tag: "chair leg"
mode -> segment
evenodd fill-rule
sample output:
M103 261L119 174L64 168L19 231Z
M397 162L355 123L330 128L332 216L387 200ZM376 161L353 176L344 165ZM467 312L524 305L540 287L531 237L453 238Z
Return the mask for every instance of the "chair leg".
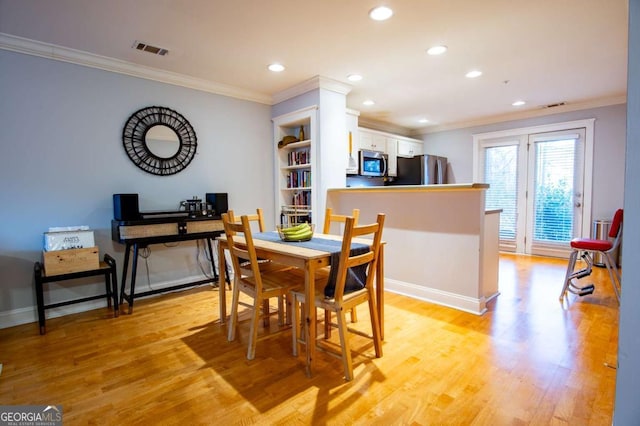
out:
M284 309L285 303L285 296L281 295L282 296L278 296L278 324L281 328L285 323L285 313Z
M261 305L263 301L260 297L256 295L254 302L251 321L247 355L247 360L253 360L255 357L256 344L257 340L258 327L260 312ZM268 299L265 300L268 302Z
M228 341L232 341L235 340L236 334L236 330L238 319L239 292L240 293L238 284L236 282L233 288L232 292L233 290L232 307L230 317L228 333Z
M561 292L559 298L562 301L565 296L571 282L572 278L573 272L577 258L578 252L577 250L573 250L570 255L568 263L563 287Z
M574 280L580 279L591 275L593 264L593 256L591 252L582 250L582 258L586 265L585 267L579 270L574 270L577 257L581 250L575 250L575 256L573 260L570 258L565 282L566 288L564 295L568 291L581 297L587 295L592 294L596 288L592 283L582 287L578 286Z
M331 336L331 320L332 318L331 311L326 309L324 311L324 339L329 339Z
M619 287L621 283L620 279L620 275L616 265L614 261L608 252L604 252L604 259L614 291L619 305L620 301L620 291ZM615 270L615 280L614 277L614 272Z
M382 341L381 336L380 325L376 303L375 295L373 289L369 289L369 298L368 302L373 338L375 352L377 358L382 357Z
M286 294L288 295L284 296L285 305L284 310L285 308L285 320L284 324L287 325L292 324L292 315L293 295L291 294Z
M299 340L301 324L300 323L300 317L298 299L295 295L291 295L291 305L292 305L290 310L292 330L292 341L293 345L292 348L293 356L298 356L299 348Z
M349 343L349 338L347 329L346 318L344 311L342 309L338 312L336 312L339 333L342 350L342 358L344 369L345 378L347 381L351 381L353 377L353 369L352 362L351 351Z
M270 316L270 312L269 299L264 299L262 303L263 315L263 324L264 328L269 326Z
M350 312L351 319L351 323L355 323L358 321L357 318L357 314L356 307L353 307Z

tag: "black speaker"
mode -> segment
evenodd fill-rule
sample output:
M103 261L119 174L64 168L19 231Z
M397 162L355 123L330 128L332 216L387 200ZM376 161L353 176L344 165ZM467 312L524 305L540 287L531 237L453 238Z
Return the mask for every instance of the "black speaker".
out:
M114 219L127 221L130 220L136 220L140 219L138 194L113 194Z
M214 216L219 216L228 211L228 193L206 193L206 203L211 205L214 211Z

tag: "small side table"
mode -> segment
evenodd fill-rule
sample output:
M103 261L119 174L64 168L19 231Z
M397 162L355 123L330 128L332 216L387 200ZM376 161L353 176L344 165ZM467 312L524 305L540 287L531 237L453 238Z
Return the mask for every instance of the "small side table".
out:
M34 269L39 326L41 335L46 333L45 322L45 310L47 309L79 303L106 297L109 309L113 306L114 312L114 317L118 317L119 311L117 277L117 271L115 259L106 253L103 260L97 269L48 276L40 262L35 262ZM105 294L70 300L53 304L45 305L43 293L44 293L43 284L48 283L99 275L104 275L106 292Z

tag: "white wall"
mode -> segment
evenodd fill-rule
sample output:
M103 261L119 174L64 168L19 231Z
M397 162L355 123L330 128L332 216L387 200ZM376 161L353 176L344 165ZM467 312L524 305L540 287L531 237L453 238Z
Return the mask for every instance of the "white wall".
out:
M315 221L318 226L324 222L324 214L326 207L326 198L327 188L346 187L346 177L348 137L347 128L346 99L345 95L324 89L320 89L319 130L320 135L319 142L320 164L318 177L319 181L318 213Z
M640 113L640 0L630 0L629 5L629 28L628 95L628 112L626 164L626 175L624 224L623 228L624 242L622 253L622 265L633 265L640 257L640 121L639 117ZM640 349L640 340L638 331L640 327L640 311L637 306L640 295L640 280L634 269L628 268L623 274L620 312L619 341L617 359L618 363L613 424L621 426L640 424L640 405L638 401L637 391L640 380L640 365L637 360Z
M33 263L41 259L42 235L50 226L87 225L94 230L101 253L108 252L115 257L121 270L124 247L111 241L110 222L113 217L112 193L139 193L141 210L177 210L179 201L194 196L204 197L206 192L228 192L230 207L240 211L252 211L259 206L264 208L269 224L274 222L273 162L271 110L268 106L61 62L0 50L0 177L2 184L0 197L0 327L35 320L35 298L33 279ZM129 116L140 108L154 105L169 107L183 114L194 128L198 139L197 155L187 169L173 176L155 176L138 169L128 158L122 145L122 129ZM202 273L196 259L196 243L184 242L176 249L153 244L149 261L150 273L148 280L144 261L139 263L138 288L142 291L149 280L155 287L165 281L183 281ZM63 300L93 291L91 286L77 286L71 282L52 294L54 300ZM103 286L98 278L96 288Z
M512 129L591 118L595 118L593 191L592 218L611 218L616 209L622 207L623 201L625 146L626 104L610 106L533 118L433 133L423 135L426 153L447 156L449 161L449 183L464 183L472 181L473 159L473 147L472 134Z

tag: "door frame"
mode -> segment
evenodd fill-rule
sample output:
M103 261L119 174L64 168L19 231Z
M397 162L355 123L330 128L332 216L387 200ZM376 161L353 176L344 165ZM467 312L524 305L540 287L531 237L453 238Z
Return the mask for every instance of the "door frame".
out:
M503 130L483 133L472 134L473 140L473 182L480 182L481 171L479 168L479 162L482 149L482 142L488 139L513 138L527 137L532 134L538 133L564 131L579 128L585 128L584 163L583 222L582 221L581 237L589 236L591 231L592 212L593 162L594 140L594 128L595 118L563 122L534 126Z
M584 194L585 190L584 155L586 132L584 127L535 134L530 134L527 141L529 162L527 166L528 175L527 188L528 197L526 201L526 217L532 221L527 221L525 235L530 237L525 244L525 253L557 257L565 257L570 250L568 242L562 244L535 242L534 234L535 224L535 217L534 210L536 206L535 190L536 180L531 174L535 174L537 155L537 143L552 140L569 139L580 142L576 144L582 147L575 147L574 168L574 184L571 202L575 210L576 196L576 190L580 189L579 201L581 205L579 208L580 212L578 218L574 210L573 217L580 222L575 223L571 232L575 237L583 237L585 218Z

